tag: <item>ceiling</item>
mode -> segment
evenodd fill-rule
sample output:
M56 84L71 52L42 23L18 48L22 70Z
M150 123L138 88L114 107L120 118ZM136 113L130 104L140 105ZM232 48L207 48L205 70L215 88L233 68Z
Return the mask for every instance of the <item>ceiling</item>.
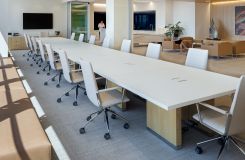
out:
M216 2L222 2L235 1L241 1L239 0L196 0L196 2L203 3Z

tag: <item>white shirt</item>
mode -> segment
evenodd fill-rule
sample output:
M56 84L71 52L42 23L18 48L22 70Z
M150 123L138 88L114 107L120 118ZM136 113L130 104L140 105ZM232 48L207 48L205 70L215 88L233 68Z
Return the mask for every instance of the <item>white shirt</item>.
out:
M100 33L104 27L105 29L105 24L103 23L99 23L98 26Z

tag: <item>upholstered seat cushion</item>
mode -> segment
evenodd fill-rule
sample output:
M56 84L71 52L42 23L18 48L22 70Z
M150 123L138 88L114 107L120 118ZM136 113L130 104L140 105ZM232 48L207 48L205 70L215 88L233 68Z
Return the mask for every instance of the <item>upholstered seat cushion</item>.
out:
M4 58L3 59L0 55L0 68L7 68L15 66L14 65L12 59L8 57Z
M56 62L55 64L56 70L59 70L57 71L62 70L62 66L60 62Z
M73 83L78 83L83 81L83 77L82 72L74 71L76 72L71 72L71 78Z
M107 108L105 107L109 107L113 105L118 104L122 102L122 93L121 93L117 90L111 90L113 91L103 92L102 92L99 94L102 102L102 107ZM123 102L128 102L129 100L130 99L126 96L124 96Z
M0 151L1 149L0 156L0 160L22 160L26 159L33 160L45 160L51 159L51 145L47 138L47 137L41 126L34 109L25 91L26 90L17 89L19 90L1 91L0 92Z
M204 110L200 112L202 121L205 126L213 130L222 135L225 133L225 128L226 118L227 120L226 115L224 115L215 111L214 111L210 109L206 109L208 110ZM193 118L198 121L199 121L199 117L198 114L194 114L196 115L193 115Z

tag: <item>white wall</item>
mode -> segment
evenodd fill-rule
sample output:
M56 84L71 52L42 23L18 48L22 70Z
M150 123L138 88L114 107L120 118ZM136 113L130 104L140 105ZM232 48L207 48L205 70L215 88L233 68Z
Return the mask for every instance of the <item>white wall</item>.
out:
M6 15L8 15L8 6L9 0L1 0L0 5L0 33L1 31L6 41L7 39L8 27L9 27L7 23L8 22L8 18L10 18Z
M12 1L7 0L3 0L3 5L1 0L0 11L2 8L9 11L3 16L9 18L2 21L1 22L1 29L2 27L2 23L7 24L8 28L3 30L5 36L8 32L17 32L23 34L23 33L38 34L42 31L61 31L62 35L66 36L67 32L67 3L62 3L62 1L60 0L10 0ZM54 21L53 26L53 30L23 30L23 14L24 12L35 13L53 13L53 17ZM8 1L9 5L7 7L5 1ZM0 19L2 20L1 16Z
M173 23L177 23L179 21L181 22L181 26L184 27L184 36L190 36L195 37L195 2L189 1L177 1L177 0L173 2L173 10L172 8L173 14Z

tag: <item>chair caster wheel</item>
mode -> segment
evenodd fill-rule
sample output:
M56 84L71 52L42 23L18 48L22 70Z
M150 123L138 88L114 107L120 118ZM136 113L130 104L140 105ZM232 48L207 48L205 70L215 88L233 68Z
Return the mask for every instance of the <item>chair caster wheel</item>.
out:
M74 103L73 101L73 106L78 106L78 104L76 100Z
M47 69L42 69L42 71L45 71Z
M50 73L47 73L47 76L50 76Z
M69 93L66 93L65 96L69 96Z
M116 115L114 114L112 114L111 117L111 119L116 119Z
M61 103L61 98L58 98L57 101L59 103Z
M37 74L40 74L40 72L37 72Z
M198 146L195 148L195 152L198 154L202 154L203 152L202 148Z
M38 62L35 63L38 64Z
M58 84L55 86L58 88L60 88L60 85Z
M126 129L130 129L128 128L130 127L128 123L125 123L123 127Z
M55 81L55 78L52 78L52 81Z
M29 61L29 58L26 60Z
M33 66L33 64L30 64L30 66Z
M85 90L84 95L87 95L87 92Z
M41 67L41 65L38 66Z
M89 116L85 119L88 121L90 121L92 117L90 116Z
M48 84L48 82L45 82L44 85L47 86Z
M107 140L109 140L111 137L109 133L105 133L104 138Z
M85 128L80 128L80 131L79 129L80 134L84 134L85 132Z

